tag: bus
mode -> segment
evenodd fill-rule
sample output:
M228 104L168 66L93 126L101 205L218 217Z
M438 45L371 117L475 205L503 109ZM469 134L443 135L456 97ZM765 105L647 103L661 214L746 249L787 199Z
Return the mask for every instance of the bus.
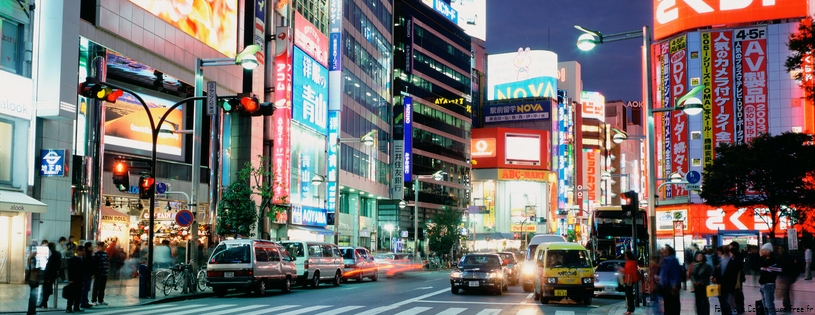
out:
M591 251L595 265L602 261L612 259L620 259L625 251L632 249L632 240L636 239L635 243L636 249L632 251L637 254L640 266L647 266L648 252L648 242L649 238L647 226L648 218L645 210L640 209L636 216L636 230L632 226L632 216L628 211L624 211L620 205L614 206L601 206L596 208L591 212L589 241L586 247Z

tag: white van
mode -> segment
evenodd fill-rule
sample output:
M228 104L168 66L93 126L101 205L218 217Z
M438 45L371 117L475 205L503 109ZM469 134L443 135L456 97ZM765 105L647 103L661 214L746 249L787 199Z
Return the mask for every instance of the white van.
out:
M534 288L535 274L536 267L535 262L535 253L538 246L545 243L568 242L564 236L555 234L536 234L529 242L525 256L525 260L522 271L522 285L525 292L532 292Z
M294 257L290 256L285 248L271 241L246 239L238 239L234 240L226 240L217 245L207 263L207 281L218 297L223 297L229 289L240 289L250 292L254 291L258 295L264 295L268 287L278 287L285 293L290 292L292 283L297 275Z
M331 281L335 286L339 286L341 282L343 273L343 256L339 249L335 244L322 242L304 241L280 241L281 245L285 247L291 255L297 258L295 263L297 271L297 283L304 286L311 285L312 289L318 287L322 281Z

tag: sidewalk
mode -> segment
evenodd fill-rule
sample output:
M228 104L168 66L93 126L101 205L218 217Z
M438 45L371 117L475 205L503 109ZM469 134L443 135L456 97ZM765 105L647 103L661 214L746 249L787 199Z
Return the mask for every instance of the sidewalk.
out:
M202 293L182 294L177 291L173 291L167 296L157 290L155 299L146 298L142 299L138 298L139 290L138 278L124 280L108 280L105 292L105 301L109 304L106 306L97 306L92 309L107 309L115 307L120 307L151 304L174 301L210 297L215 296L209 288ZM27 313L30 289L27 284L0 284L0 313ZM49 309L44 309L38 308L36 312L43 313L57 311L64 312L67 301L61 297L62 289L67 283L60 283L57 291L49 299L48 303ZM57 296L57 305L54 305L54 296ZM89 293L89 299L92 295Z
M799 308L798 312L786 313L791 315L798 314L815 314L815 300L811 299L815 291L815 280L806 281L802 275L793 285L791 294L792 308ZM756 314L754 307L756 301L761 299L758 282L757 284L749 275L744 285L745 314ZM680 290L680 295L681 315L696 315L694 294L688 290ZM624 315L626 311L625 302L621 302L616 304L608 313L610 315ZM721 315L718 298L710 298L710 304L711 308L710 315ZM640 306L635 309L634 315L652 315L650 304L646 307ZM783 308L782 300L777 294L775 302L776 308ZM808 307L812 308L807 312Z

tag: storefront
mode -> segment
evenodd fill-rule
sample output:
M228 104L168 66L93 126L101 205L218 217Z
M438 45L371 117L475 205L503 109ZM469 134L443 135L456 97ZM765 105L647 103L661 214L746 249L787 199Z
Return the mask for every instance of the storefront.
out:
M108 245L113 244L122 248L126 253L130 246L130 239L131 218L126 214L118 211L108 206L103 206L101 209L101 216L99 236L99 240L103 241Z
M322 242L326 240L326 237L333 235L333 231L325 228L327 224L326 209L303 206L292 206L291 224L288 233L289 240L314 241L318 241Z

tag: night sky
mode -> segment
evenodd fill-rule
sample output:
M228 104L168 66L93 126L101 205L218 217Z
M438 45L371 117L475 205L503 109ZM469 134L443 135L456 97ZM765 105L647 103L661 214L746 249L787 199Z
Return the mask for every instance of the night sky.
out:
M642 77L641 38L602 44L587 53L576 48L577 37L583 33L572 26L577 25L606 34L640 30L646 25L653 27L652 12L653 4L651 0L568 0L487 0L487 29L486 48L490 54L510 52L516 52L519 47L554 51L558 56L558 61L576 61L582 65L583 90L600 92L608 100L640 101L642 97Z

